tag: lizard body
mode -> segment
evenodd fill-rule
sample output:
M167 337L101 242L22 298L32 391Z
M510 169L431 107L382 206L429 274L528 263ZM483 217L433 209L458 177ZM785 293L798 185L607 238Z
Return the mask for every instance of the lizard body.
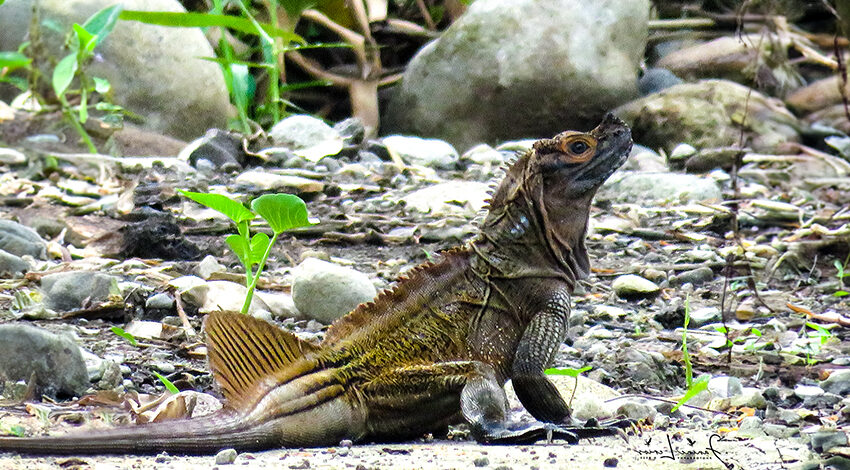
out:
M610 115L590 133L570 131L539 141L511 165L494 193L479 234L467 245L444 252L437 261L420 265L371 302L361 305L332 325L321 345L310 344L264 321L233 313L212 313L205 321L210 367L227 401L223 410L206 417L60 436L20 438L0 437L0 450L39 454L122 453L212 453L229 446L240 450L335 445L344 438L356 441L403 440L438 431L465 419L480 442L533 441L550 434L575 440L568 406L544 373L567 334L570 295L577 280L589 274L589 264L584 241L591 200L597 188L626 160L631 146L631 135L624 123ZM502 386L510 378L521 403L539 421L519 430L508 429L506 396Z

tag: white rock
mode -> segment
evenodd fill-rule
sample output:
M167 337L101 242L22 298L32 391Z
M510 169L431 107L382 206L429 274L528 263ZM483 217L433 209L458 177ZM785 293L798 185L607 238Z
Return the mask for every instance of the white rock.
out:
M321 192L325 185L320 181L293 175L281 175L259 170L250 170L241 174L234 180L234 184L238 187L245 187L252 190L273 191L289 188L295 189L300 193L310 193Z
M637 275L630 274L619 276L612 282L612 287L619 297L642 296L652 295L659 292L660 288L656 284L649 280Z
M420 189L401 198L405 203L407 208L420 212L438 215L455 214L469 216L473 216L485 206L490 194L490 186L485 183L469 181L452 181L434 185Z
M452 145L444 141L436 139L426 139L409 136L394 135L383 138L382 141L389 151L397 154L401 159L407 163L443 169L453 169L456 165L459 158L458 153Z
M368 276L358 271L314 258L306 258L294 271L292 294L295 306L304 317L328 324L352 310L360 303L372 300L377 292Z

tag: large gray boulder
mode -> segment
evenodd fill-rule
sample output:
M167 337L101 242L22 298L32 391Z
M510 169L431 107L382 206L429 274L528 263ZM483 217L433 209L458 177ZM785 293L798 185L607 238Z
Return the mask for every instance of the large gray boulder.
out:
M462 152L474 144L524 137L550 136L566 129L589 129L596 125L606 111L637 96L637 71L647 40L648 1L580 0L477 0L440 38L424 47L411 61L389 107L384 123L386 132L410 133L447 140Z
M201 58L214 56L214 51L201 30L197 28L171 28L144 24L131 21L119 21L112 33L96 50L99 56L88 69L91 75L105 78L111 82L116 103L145 118L144 128L186 139L198 137L211 127L224 127L231 112L227 89L219 65ZM39 0L41 23L50 22L59 26L62 33L44 26L40 29L48 55L58 60L69 52L62 47L66 33L74 22L82 24L91 15L104 7L118 3L114 0ZM0 6L0 50L16 50L23 41L27 40L34 0L8 0ZM179 12L186 11L176 0L122 0L125 9ZM44 71L50 78L52 69Z

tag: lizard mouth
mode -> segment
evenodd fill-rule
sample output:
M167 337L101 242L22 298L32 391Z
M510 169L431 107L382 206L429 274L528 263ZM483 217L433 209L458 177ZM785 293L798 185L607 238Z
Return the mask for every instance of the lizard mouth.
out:
M584 183L589 186L596 186L600 185L627 160L632 146L631 132L628 126L620 119L609 113L597 127L589 132L598 140L598 146L596 154L589 162L578 170L574 180Z

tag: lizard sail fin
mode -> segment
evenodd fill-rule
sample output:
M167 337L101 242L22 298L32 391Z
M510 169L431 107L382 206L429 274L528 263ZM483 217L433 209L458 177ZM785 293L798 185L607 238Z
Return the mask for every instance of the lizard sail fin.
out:
M208 315L205 321L209 363L214 376L230 406L237 410L250 407L263 396L267 388L262 382L267 378L275 375L310 353L317 351L319 347L301 339L267 322L243 314L223 312L215 312Z

